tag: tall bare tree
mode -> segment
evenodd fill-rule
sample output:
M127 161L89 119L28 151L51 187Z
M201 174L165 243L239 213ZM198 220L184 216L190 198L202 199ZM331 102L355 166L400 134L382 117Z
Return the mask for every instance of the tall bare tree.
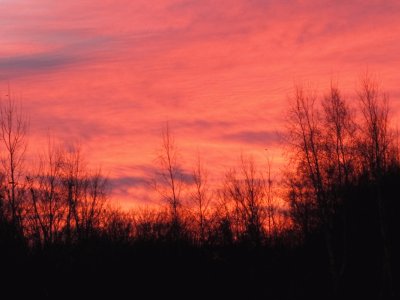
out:
M331 83L331 87L329 92L322 101L323 111L324 138L326 157L326 162L325 166L336 184L342 185L349 183L352 174L356 167L354 163L355 155L355 145L356 127L353 115L348 105L337 86Z
M265 207L267 223L268 232L268 236L270 240L270 242L274 240L275 239L277 234L276 213L276 207L275 203L273 187L272 168L272 160L270 156L267 156L267 165L266 190L265 201L266 199Z
M85 186L85 182L81 179L85 177L85 165L82 156L81 151L79 147L72 147L63 154L62 175L64 194L67 208L66 215L65 232L66 242L70 243L72 240L73 229L77 232L81 232L80 227L81 223L79 221L78 207L79 199L82 197Z
M347 190L354 178L358 160L355 152L356 138L356 128L353 115L345 99L342 95L337 85L331 84L330 91L325 96L322 101L323 113L322 125L323 143L324 152L323 165L324 183L326 192L327 210L327 217L326 219L328 230L325 237L330 259L331 272L333 279L334 289L335 293L344 274L347 263L347 204L348 192ZM334 231L341 233L340 243L335 247L334 241ZM334 230L336 219L339 214L341 215L340 226L340 230Z
M184 184L184 179L182 169L179 160L179 153L176 147L174 139L170 131L169 123L167 123L165 128L162 133L162 143L158 158L159 168L155 182L156 189L167 204L169 208L171 221L171 233L174 238L178 238L180 234L182 224L181 211L182 201L181 197Z
M28 125L27 117L23 113L21 107L12 99L10 89L8 92L7 99L1 103L0 112L0 140L2 145L1 149L2 157L2 163L6 184L6 207L11 218L11 220L14 226L22 230L23 205L22 204L24 196L24 179L23 175L24 169L24 160L27 143L26 137Z
M319 121L320 117L316 105L317 96L312 92L307 92L301 87L296 87L289 112L289 123L288 132L289 142L292 148L293 152L292 160L297 169L297 173L304 175L312 188L315 196L315 200L320 208L320 217L324 220L327 210L325 196L322 166L323 154L323 146L321 126Z
M392 133L389 126L389 105L387 95L381 91L377 82L368 73L361 81L361 86L358 93L363 120L363 125L361 129L361 140L360 144L361 154L365 161L364 164L367 172L371 175L371 179L376 187L376 198L378 206L378 210L380 233L382 241L383 263L382 282L383 280L383 292L384 296L392 296L393 292L392 263L390 245L390 239L388 230L387 201L382 195L383 175L386 171L392 155L395 153L394 140Z
M290 119L289 136L293 152L292 158L296 167L295 176L289 180L289 198L294 212L304 214L300 219L302 223L303 230L307 231L316 225L322 229L328 254L330 270L333 286L333 293L336 294L340 279L343 274L345 265L345 236L340 256L334 244L334 224L338 208L342 206L344 198L341 192L345 183L349 183L352 167L351 148L354 144L351 138L354 133L354 128L348 107L341 95L339 89L332 85L329 93L322 102L322 112L318 102L318 98L314 92L305 91L301 86L296 88L290 112ZM318 224L307 224L311 219ZM342 232L346 230L343 225Z
M191 194L191 200L198 229L200 244L204 243L208 217L211 208L210 206L212 198L210 191L208 187L208 174L201 162L200 157L198 154L197 162L192 174L194 186L194 190Z

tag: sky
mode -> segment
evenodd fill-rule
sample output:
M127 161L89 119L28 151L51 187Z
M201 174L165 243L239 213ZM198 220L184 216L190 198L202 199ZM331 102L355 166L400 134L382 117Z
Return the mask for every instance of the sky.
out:
M241 153L253 156L262 167L267 156L272 157L277 169L283 166L280 134L284 129L288 100L295 84L309 84L322 93L330 84L331 80L337 81L349 101L353 101L359 78L367 70L376 74L391 100L395 119L400 103L400 1L273 1L251 0L212 1L84 0L59 1L49 0L0 0L0 94L3 100L10 85L13 96L19 99L30 120L29 139L29 155L41 151L49 134L64 144L81 144L89 165L100 166L109 179L112 189L112 201L126 207L155 203L157 197L147 191L157 169L156 157L161 144L161 133L167 121L175 140L185 172L190 172L198 153L212 177L216 178L238 163Z

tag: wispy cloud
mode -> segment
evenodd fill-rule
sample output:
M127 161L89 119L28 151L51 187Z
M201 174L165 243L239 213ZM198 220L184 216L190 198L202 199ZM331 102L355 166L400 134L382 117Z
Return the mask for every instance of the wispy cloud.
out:
M56 136L66 140L81 140L90 151L90 159L100 163L110 174L118 196L131 199L144 196L142 183L153 170L133 166L151 166L160 144L162 127L169 120L182 156L184 168L189 170L198 148L215 174L222 173L228 161L234 161L238 154L231 149L251 150L277 146L287 97L294 81L315 82L318 89L323 89L334 75L338 77L341 87L352 93L358 76L366 67L379 73L385 88L389 90L395 103L399 93L400 41L399 1L273 1L251 0L223 1L186 1L107 0L103 1L2 0L0 4L0 92L7 89L6 85L9 80L13 90L19 95L30 114L31 124L31 148L38 148L49 130Z
M275 131L270 131L264 130L262 131L241 131L233 133L220 136L219 139L225 141L231 141L239 143L263 145L266 147L268 146L275 145L280 141L280 137L279 133Z

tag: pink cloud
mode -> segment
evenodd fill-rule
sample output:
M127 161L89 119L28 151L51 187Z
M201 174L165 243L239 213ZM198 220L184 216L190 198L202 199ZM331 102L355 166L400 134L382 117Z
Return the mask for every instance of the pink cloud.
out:
M153 166L156 150L159 146L162 126L169 119L188 170L198 147L217 178L227 167L236 163L241 151L253 153L261 160L265 157L264 148L274 148L275 156L280 154L274 133L282 130L285 106L294 82L312 82L319 90L329 85L332 77L336 77L351 99L358 76L368 68L377 72L397 108L396 96L400 95L399 84L400 22L398 18L400 7L398 1L196 1L98 1L2 0L0 4L0 34L2 41L0 52L0 92L5 92L8 80L31 116L31 149L39 148L48 131L65 141L79 141L85 146L92 164L100 163L107 172L116 187L115 197L123 198L124 203L143 201L145 193L138 182L150 174L135 166Z

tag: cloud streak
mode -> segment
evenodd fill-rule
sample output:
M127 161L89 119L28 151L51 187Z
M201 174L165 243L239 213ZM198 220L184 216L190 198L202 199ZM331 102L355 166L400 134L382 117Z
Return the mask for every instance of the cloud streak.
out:
M232 141L240 143L249 144L254 144L267 146L268 145L276 145L280 140L280 133L273 131L268 131L264 130L262 131L241 131L229 134L223 135L218 138L219 140Z

